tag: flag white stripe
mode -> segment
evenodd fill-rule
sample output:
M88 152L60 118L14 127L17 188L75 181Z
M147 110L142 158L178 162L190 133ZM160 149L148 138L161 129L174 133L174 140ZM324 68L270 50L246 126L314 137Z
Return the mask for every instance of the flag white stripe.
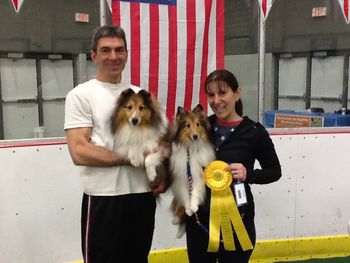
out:
M111 5L112 0L106 0L109 8L112 13L112 3Z
M194 76L193 87L193 93L192 102L191 104L192 108L198 104L200 102L199 101L201 74L202 57L203 49L204 30L205 18L205 1L197 1L196 4L196 19L197 23L196 32L196 36L195 59Z
M208 46L209 44L208 51L208 67L207 72L209 73L215 70L216 68L216 56L217 58L216 49L216 41L217 41L215 37L209 37L208 40L209 41ZM216 36L216 0L213 0L211 11L209 26L209 36Z
M123 82L130 83L131 78L130 73L130 47L131 43L130 38L131 34L130 13L130 4L125 2L120 2L120 26L124 29L128 46L128 60L127 62L122 76Z
M141 27L140 34L141 34L140 39L140 74L140 87L143 89L149 90L149 68L150 48L151 44L149 40L150 36L150 15L149 4L140 3L140 29Z
M187 16L186 18L187 8L186 1L177 1L177 48L178 52L177 57L177 77L176 100L176 105L184 105L185 94L186 80L186 71L183 69L186 69L186 62L187 56L186 58L187 40L187 24L186 26Z
M159 19L160 27L159 32L160 30L159 39L160 43L159 58L159 79L158 98L161 98L161 103L165 109L168 95L168 74L169 68L168 70L169 52L169 35L168 10L168 6L164 5L159 5Z

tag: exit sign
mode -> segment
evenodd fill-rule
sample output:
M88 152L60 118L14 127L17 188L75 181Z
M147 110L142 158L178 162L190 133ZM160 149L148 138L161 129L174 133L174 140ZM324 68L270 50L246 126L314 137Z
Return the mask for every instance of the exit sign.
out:
M89 14L85 13L75 13L75 21L77 22L88 23L89 21Z
M312 17L325 17L327 14L327 7L316 7L312 9Z

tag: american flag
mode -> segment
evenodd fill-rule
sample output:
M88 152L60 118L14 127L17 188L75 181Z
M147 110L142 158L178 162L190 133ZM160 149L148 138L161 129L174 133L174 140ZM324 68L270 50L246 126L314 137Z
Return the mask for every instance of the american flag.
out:
M168 118L172 119L179 105L189 110L200 102L207 110L207 101L203 86L207 74L216 69L224 67L224 0L132 0L126 1L112 0L112 20L113 24L119 25L125 30L127 39L129 55L127 64L123 74L123 79L150 91L156 95L161 104L165 107Z
M12 2L12 4L17 14L19 12L19 8L20 9L23 2L23 0L11 0Z
M349 23L350 22L349 5L350 0L338 0L339 3L341 7L344 17L345 17L346 23Z
M263 14L265 19L267 18L271 8L275 0L259 0L259 3Z

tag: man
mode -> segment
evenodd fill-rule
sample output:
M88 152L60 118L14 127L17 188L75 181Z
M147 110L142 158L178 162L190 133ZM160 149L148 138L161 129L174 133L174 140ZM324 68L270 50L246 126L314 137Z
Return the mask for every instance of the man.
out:
M98 67L98 74L96 78L79 85L68 93L66 98L65 115L65 127L69 151L74 164L81 166L81 176L84 188L82 204L81 231L83 257L85 262L90 263L121 262L140 263L147 262L147 257L151 246L154 227L154 218L156 205L155 196L165 191L167 184L165 176L160 174L150 186L144 169L133 167L126 158L112 151L113 147L113 136L111 132L110 119L117 99L123 90L130 88L137 92L141 88L121 82L124 68L127 61L128 53L124 30L117 26L102 26L96 30L92 40L91 59Z

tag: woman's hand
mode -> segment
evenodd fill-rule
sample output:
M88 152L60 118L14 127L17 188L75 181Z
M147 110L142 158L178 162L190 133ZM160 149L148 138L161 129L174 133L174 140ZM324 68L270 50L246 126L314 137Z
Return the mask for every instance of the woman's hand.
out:
M233 178L234 179L238 180L240 182L244 182L246 179L247 171L243 164L239 163L231 163L226 170L232 174Z

